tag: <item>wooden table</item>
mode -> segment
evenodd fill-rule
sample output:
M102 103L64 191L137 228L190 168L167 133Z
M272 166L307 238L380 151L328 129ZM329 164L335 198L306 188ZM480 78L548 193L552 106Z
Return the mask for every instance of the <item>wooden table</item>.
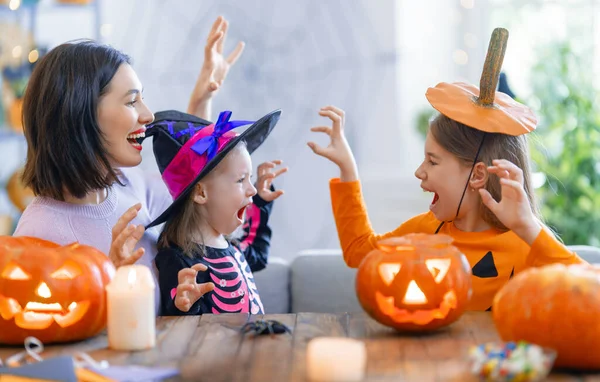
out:
M467 353L470 345L499 340L489 312L469 312L448 328L435 334L416 336L400 335L370 319L363 313L324 314L310 313L279 315L251 316L250 320L263 319L276 319L288 325L293 331L293 335L283 335L258 337L242 336L238 329L250 319L246 314L233 314L175 317L159 317L157 323L157 346L152 350L136 352L118 352L107 349L107 339L104 335L82 342L67 345L47 347L44 356L48 357L54 354L69 354L76 350L87 352L97 360L105 359L114 364L158 365L168 367L179 367L181 375L172 380L209 381L258 381L262 382L305 381L305 351L308 340L318 336L334 336L358 338L365 340L368 354L367 381L476 381L468 372ZM548 381L600 381L600 375L580 375L553 373ZM0 347L0 358L4 359L22 349Z

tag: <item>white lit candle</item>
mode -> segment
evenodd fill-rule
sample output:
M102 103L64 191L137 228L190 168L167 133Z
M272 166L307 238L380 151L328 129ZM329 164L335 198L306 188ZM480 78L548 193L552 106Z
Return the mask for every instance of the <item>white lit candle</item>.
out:
M107 326L109 347L116 350L142 350L154 347L156 338L155 329L156 322L155 309L155 296L154 291L156 286L149 268L143 265L131 265L118 268L115 276L106 288L107 294Z
M320 337L312 340L307 344L306 362L307 376L311 381L346 382L362 381L364 379L367 357L365 344L361 341L349 338L335 337Z

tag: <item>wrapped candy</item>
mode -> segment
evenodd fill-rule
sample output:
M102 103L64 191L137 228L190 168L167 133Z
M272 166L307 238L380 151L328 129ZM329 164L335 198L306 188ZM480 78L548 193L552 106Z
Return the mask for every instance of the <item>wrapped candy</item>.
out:
M557 353L550 349L542 348L536 345L521 341L522 342L492 343L487 343L471 347L469 353L472 373L479 376L481 381L531 382L543 380L547 376L551 369Z

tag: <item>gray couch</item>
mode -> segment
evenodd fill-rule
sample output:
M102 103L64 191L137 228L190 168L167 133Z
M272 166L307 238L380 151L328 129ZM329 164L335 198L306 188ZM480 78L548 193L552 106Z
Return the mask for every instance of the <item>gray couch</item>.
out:
M328 313L361 311L355 292L355 282L356 269L349 268L345 263L339 250L315 250L301 252L293 261L289 262L280 258L271 258L266 269L255 273L255 281L259 290L266 313L282 313L315 312ZM569 246L573 251L590 263L600 263L600 248L588 246Z

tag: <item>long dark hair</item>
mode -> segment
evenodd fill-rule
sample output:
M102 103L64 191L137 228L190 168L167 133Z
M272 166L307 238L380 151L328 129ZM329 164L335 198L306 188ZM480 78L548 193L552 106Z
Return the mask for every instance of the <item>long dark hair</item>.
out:
M36 195L45 196L58 200L64 200L65 191L77 198L81 198L91 191L108 187L115 182L119 182L119 172L111 167L97 119L97 107L100 99L108 90L108 85L121 65L130 63L129 57L112 47L88 40L83 40L65 43L54 48L38 62L29 81L24 97L23 114L24 131L28 146L23 178L24 184L32 188Z

